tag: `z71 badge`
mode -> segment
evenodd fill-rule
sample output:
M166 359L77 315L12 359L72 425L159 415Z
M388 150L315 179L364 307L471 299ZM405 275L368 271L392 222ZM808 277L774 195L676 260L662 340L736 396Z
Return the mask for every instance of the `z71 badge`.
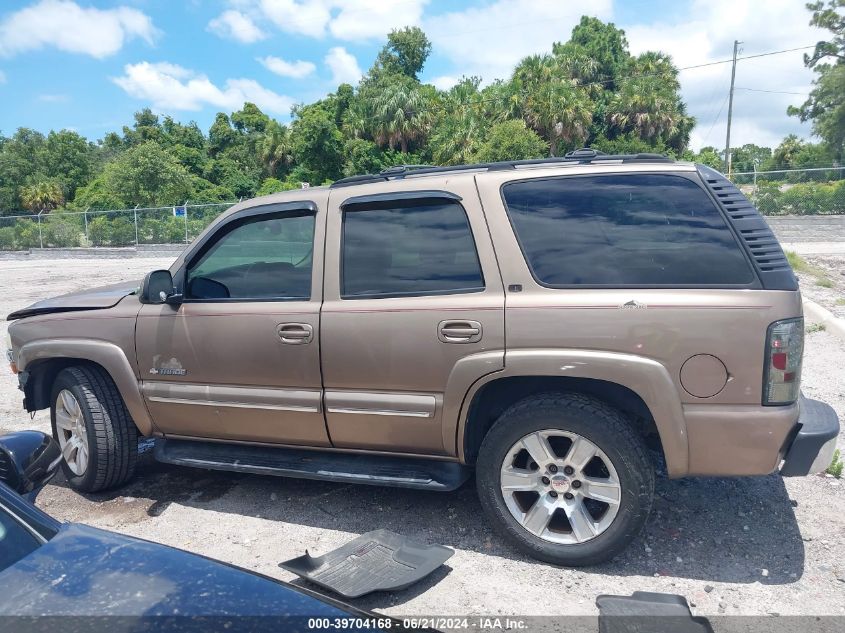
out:
M182 368L156 368L154 367L150 369L149 373L153 375L175 375L182 376L186 375L187 371Z

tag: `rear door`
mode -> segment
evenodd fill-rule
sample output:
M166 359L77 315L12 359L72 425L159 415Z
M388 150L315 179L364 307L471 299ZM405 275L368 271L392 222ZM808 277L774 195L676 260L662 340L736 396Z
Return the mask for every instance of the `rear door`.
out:
M338 447L433 455L456 455L456 413L466 389L462 388L446 394L458 374L463 384L504 366L504 297L498 267L472 175L449 180L447 188L433 188L430 178L332 189L330 198L326 251L325 295L321 321L323 374L327 425L332 444ZM451 401L459 391L457 405Z
M142 390L157 429L168 435L315 446L329 446L323 415L319 349L323 250L327 191L313 190L307 199L248 208L229 218L195 247L175 276L176 283L186 300L176 309L166 305L144 305L137 321L136 344Z

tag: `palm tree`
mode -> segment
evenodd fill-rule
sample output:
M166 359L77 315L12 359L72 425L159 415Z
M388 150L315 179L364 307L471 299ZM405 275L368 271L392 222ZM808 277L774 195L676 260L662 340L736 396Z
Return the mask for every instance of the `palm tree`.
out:
M375 101L372 105L374 118L372 125L373 137L377 144L395 149L397 144L403 154L408 152L410 143L419 140L425 136L430 126L431 118L427 96L416 81L399 81L391 77L391 82L387 83L377 96Z
M491 123L484 118L484 100L478 89L480 78L465 78L441 96L438 106L441 111L432 132L429 144L436 164L441 165L453 165L471 163L484 141L486 129Z
M289 128L272 119L267 126L259 145L260 156L269 177L275 177L280 166L290 166L294 161L292 145Z
M677 95L680 85L677 78L678 73L669 56L662 53L649 51L641 54L630 63L627 77L622 81L618 91L610 101L607 114L609 123L621 134L633 133L642 139L652 143L659 139L675 138L675 145L689 134L693 121L687 114L684 106Z
M20 189L20 197L24 207L39 214L44 212L48 212L60 206L64 203L64 198L61 186L57 183L53 181L44 180L25 186Z
M593 105L585 91L578 86L577 80L565 74L565 67L561 66L556 58L550 55L534 55L523 59L514 71L513 80L522 98L522 115L526 123L530 127L548 142L551 156L557 155L562 146L573 147L581 146L587 138L593 114Z

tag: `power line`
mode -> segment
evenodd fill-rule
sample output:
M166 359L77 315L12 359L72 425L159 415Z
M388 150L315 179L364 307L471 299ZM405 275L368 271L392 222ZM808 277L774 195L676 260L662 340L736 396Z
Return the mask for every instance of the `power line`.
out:
M721 114L724 108L724 107L728 100L728 95L726 95L709 129L707 134L703 140L707 141L715 126L718 121Z
M806 97L810 95L808 93L804 93L784 91L769 90L752 88L742 87L735 87L735 90L742 90L746 91L766 93L775 94L780 94L801 96Z

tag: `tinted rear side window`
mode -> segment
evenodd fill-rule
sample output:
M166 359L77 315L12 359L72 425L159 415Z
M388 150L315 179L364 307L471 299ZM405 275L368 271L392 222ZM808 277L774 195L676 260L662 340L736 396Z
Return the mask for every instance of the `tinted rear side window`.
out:
M485 286L471 230L464 209L456 202L404 203L388 206L343 211L342 298L357 298L395 296L412 296L481 291Z
M503 187L503 194L511 221L533 274L541 284L553 286L625 286L745 285L753 281L753 273L740 247L721 214L706 193L692 181L680 176L652 174L580 176L514 182Z

